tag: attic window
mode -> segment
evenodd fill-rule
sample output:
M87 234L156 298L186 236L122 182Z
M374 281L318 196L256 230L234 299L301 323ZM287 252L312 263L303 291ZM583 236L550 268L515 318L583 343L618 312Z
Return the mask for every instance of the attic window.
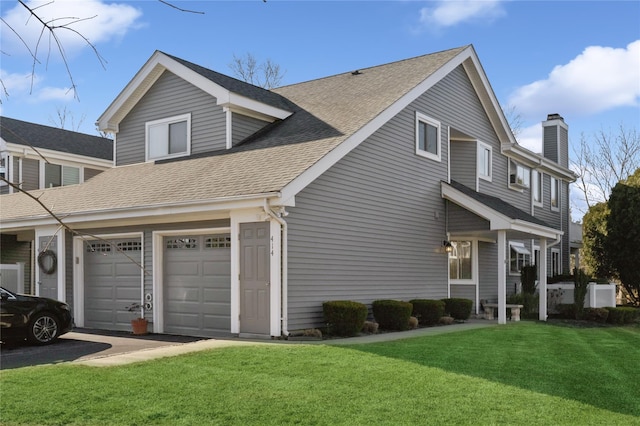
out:
M180 157L190 154L191 120L191 114L185 114L164 119L152 121L146 123L146 157L147 161L160 159Z

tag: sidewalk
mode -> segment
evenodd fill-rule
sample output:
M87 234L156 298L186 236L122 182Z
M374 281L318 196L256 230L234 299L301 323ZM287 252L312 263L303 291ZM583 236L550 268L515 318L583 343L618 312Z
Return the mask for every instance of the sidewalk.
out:
M236 338L228 339L210 339L155 348L146 349L120 354L75 361L71 362L75 364L100 367L116 366L185 354L205 350L234 346L271 345L278 344L313 344L336 345L364 344L391 341L417 337L445 334L455 332L495 326L498 321L478 320L470 320L468 322L443 326L430 327L400 332L389 332L349 338L340 338L324 340L252 340Z

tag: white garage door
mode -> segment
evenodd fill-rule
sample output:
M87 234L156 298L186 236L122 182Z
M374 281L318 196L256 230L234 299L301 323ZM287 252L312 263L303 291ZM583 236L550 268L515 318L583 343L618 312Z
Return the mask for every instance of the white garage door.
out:
M164 237L164 332L170 334L212 337L230 334L230 234L215 234L196 236Z
M136 316L125 309L128 305L141 300L141 280L142 272L140 266L142 255L142 245L139 238L102 241L91 241L85 242L84 262L85 308L85 327L112 330L131 331L130 321Z

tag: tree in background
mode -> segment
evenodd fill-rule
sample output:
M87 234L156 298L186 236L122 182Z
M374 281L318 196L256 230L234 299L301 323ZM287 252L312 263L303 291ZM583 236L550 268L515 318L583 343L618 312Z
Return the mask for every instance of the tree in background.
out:
M605 243L607 236L607 222L609 214L609 209L606 202L600 202L590 207L584 216L582 225L583 237L582 260L588 273L594 277L609 278L612 274L606 255Z
M610 265L615 277L619 279L634 304L640 305L640 167L629 178L616 184L611 193L608 203L609 215L606 221L606 229L605 248Z
M579 148L574 150L575 159L572 163L572 169L580 175L574 185L582 195L589 208L600 202L607 200L613 188L617 183L631 175L640 165L640 137L636 128L627 129L621 123L616 134L610 131L608 133L603 130L593 135L592 139L587 137L583 134L580 141Z
M284 76L279 65L268 59L259 65L254 55L248 53L243 57L238 57L234 53L233 60L229 65L235 76L244 81L249 83L266 89L270 89L279 86Z

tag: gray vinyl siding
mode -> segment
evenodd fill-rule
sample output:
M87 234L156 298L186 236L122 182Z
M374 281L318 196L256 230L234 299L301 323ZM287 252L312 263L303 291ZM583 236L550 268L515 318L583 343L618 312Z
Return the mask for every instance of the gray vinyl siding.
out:
M70 231L65 231L65 238L64 242L65 248L65 257L64 261L65 275L65 291L66 303L72 307L72 313L73 311L74 297L73 284L74 280L73 269L74 262L73 261L73 235Z
M490 228L490 223L485 219L480 217L458 205L448 201L448 225L449 231L457 233L470 231L489 230Z
M226 148L226 116L221 107L216 105L216 99L200 89L169 72L165 71L156 82L122 121L116 139L116 165L137 163L145 161L145 122L168 118L184 114L191 113L191 155Z
M447 179L447 148L446 137L451 124L468 134L473 132L466 118L475 114L466 108L465 92L460 93L459 80L471 84L457 70L415 101L329 170L296 196L296 206L289 209L289 304L288 317L290 330L322 325L322 301L341 299L354 300L369 304L376 299L389 298L407 300L414 298L440 299L447 296L447 256L442 251L442 241L445 237L444 201L441 196L440 182ZM440 121L442 128L442 163L415 155L415 110ZM483 141L492 138L487 125Z
M29 159L22 159L22 190L30 190L39 189L39 160Z
M234 146L246 138L259 130L269 124L268 122L254 118L234 113L232 115L232 145Z
M543 128L543 156L559 164L558 139L558 126L549 126Z
M84 169L84 181L88 181L90 179L94 177L102 172L102 170L87 168L86 166Z
M560 140L559 157L559 163L561 166L568 167L569 163L568 142L568 130L560 126L559 133Z
M450 160L451 164L451 179L460 183L472 189L476 190L477 174L477 143L468 141L458 141L452 140L450 144L451 156Z
M468 299L473 301L472 309L472 313L476 313L475 312L476 286L474 285L452 284L450 290L450 298L461 298Z
M497 301L498 296L498 279L497 256L497 244L484 242L478 242L479 282L479 298L487 300Z

